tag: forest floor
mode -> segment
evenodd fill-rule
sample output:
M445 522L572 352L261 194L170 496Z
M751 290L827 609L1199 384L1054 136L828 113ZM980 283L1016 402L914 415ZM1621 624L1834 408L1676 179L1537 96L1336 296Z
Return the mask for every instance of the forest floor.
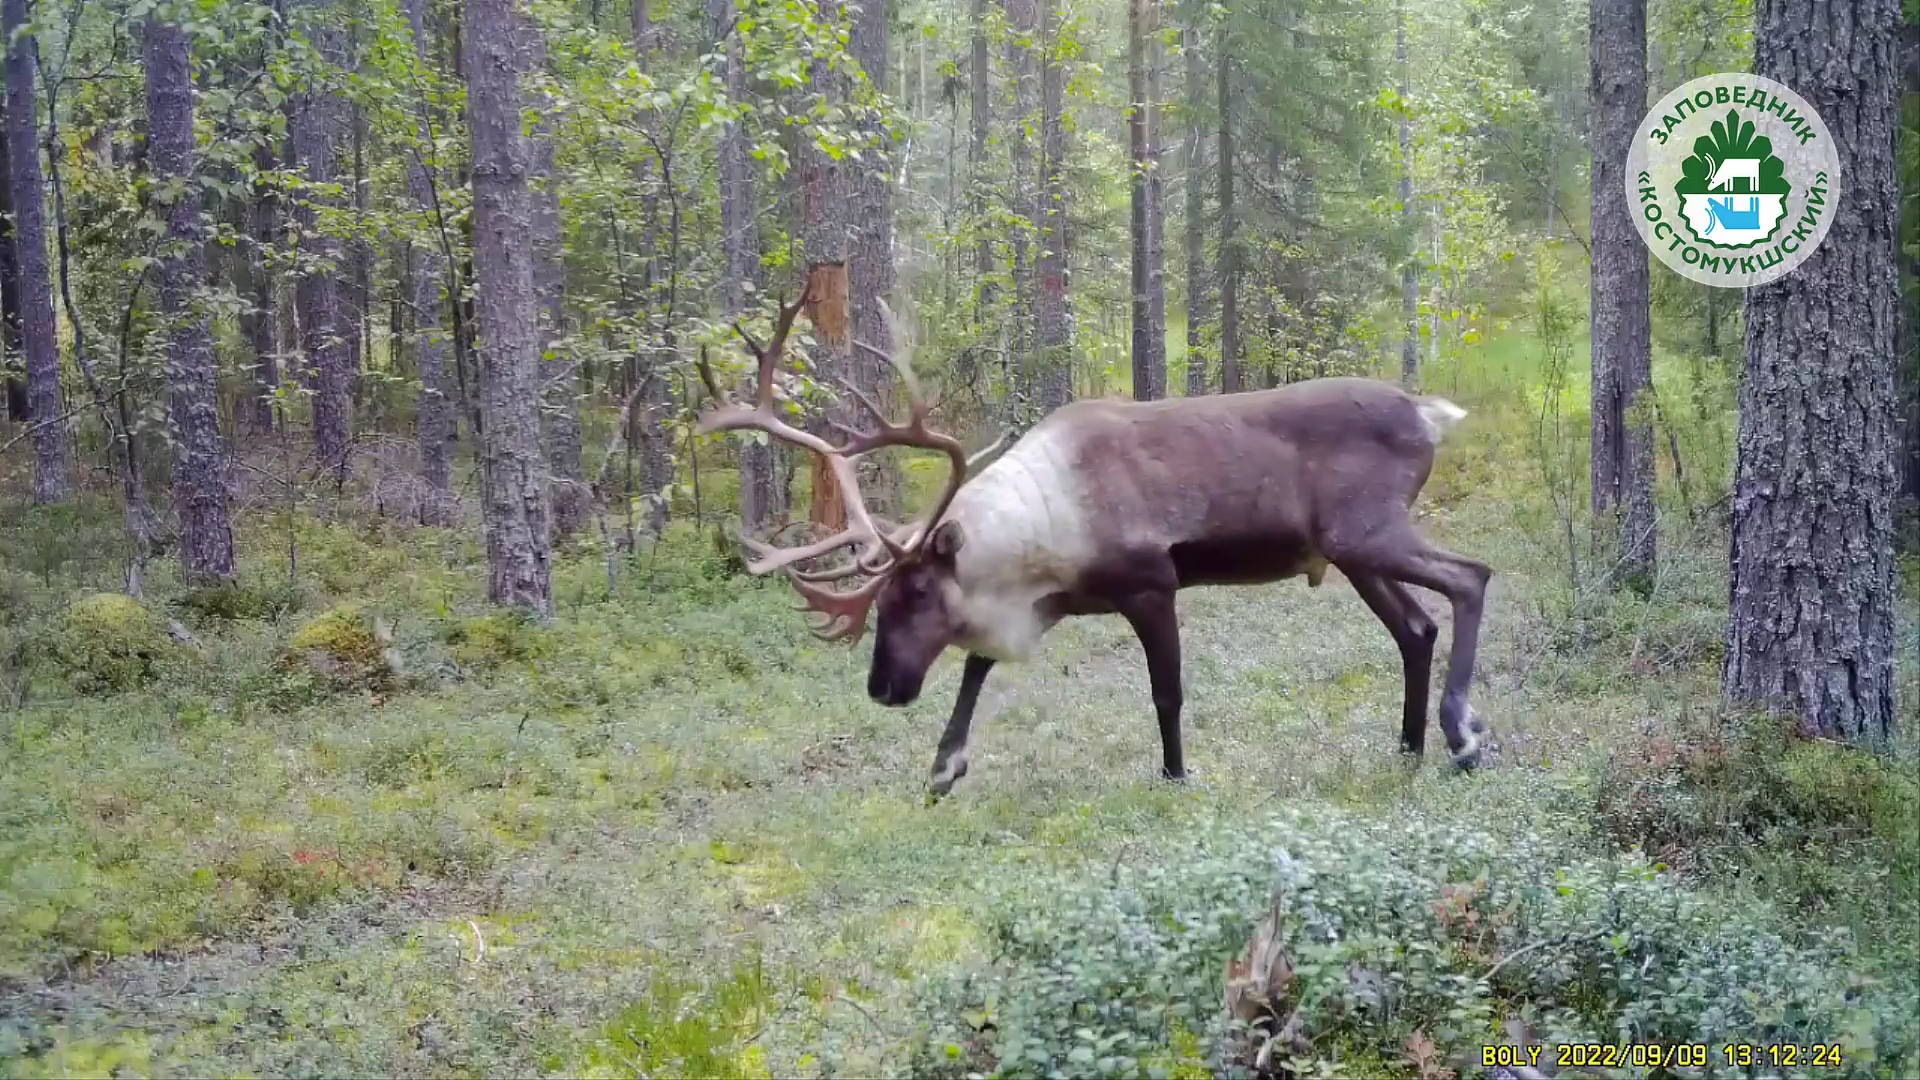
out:
M958 677L958 657L944 657L914 706L884 710L864 695L864 654L809 639L781 584L732 577L701 536L683 535L633 562L610 593L600 555L584 549L561 560L553 625L530 628L475 616L476 544L464 535L295 519L303 611L194 624L198 643L164 664L159 681L122 695L82 696L30 672L14 678L0 728L0 1071L10 1075L154 1074L253 1075L804 1074L899 1069L916 979L991 959L987 887L1043 864L1098 874L1118 861L1144 858L1202 819L1251 816L1283 800L1499 828L1569 797L1591 799L1595 846L1660 841L1624 825L1608 793L1660 743L1713 722L1725 567L1710 545L1669 544L1666 585L1647 603L1569 601L1553 540L1476 479L1500 472L1499 454L1482 448L1438 474L1421 525L1436 541L1495 565L1474 699L1501 746L1493 766L1471 777L1450 773L1436 725L1422 768L1395 754L1401 690L1398 653L1343 579L1183 593L1189 783L1164 783L1139 646L1117 618L1064 624L1033 663L994 671L975 726L971 772L943 803L924 804L924 777ZM320 694L288 675L280 650L301 620L340 600L362 600L392 623L409 678L392 688ZM1774 861L1709 883L1806 907L1808 920L1869 927L1917 907L1910 876L1872 891L1806 884L1800 863ZM6 552L19 604L8 644L22 656L58 615L51 597L68 574L19 526ZM249 582L285 581L285 523L262 511L246 536ZM1913 702L1919 665L1911 632L1902 646L1903 701ZM1912 935L1887 934L1885 949L1914 958ZM87 519L110 531L110 506Z

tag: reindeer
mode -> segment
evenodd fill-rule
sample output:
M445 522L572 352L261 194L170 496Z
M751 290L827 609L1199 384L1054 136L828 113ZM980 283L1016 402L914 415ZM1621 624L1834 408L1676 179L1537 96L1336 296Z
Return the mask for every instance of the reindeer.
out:
M982 684L995 663L1029 658L1048 629L1068 616L1119 614L1129 622L1145 652L1167 779L1183 779L1181 649L1174 594L1189 586L1266 583L1303 575L1318 588L1329 565L1337 566L1399 645L1405 681L1401 750L1417 757L1423 753L1435 624L1407 587L1412 584L1443 594L1453 606L1453 635L1439 719L1456 767L1475 766L1487 729L1467 703L1489 566L1431 545L1415 532L1408 511L1428 478L1441 435L1466 412L1443 398L1414 396L1389 383L1363 378L1322 378L1258 392L1143 402L1087 399L1055 410L970 480L967 474L1001 444L969 457L958 440L926 426L934 404L922 391L909 363L862 341L853 345L889 363L908 392L908 418L896 423L865 392L846 387L876 426L869 432L838 425L840 445L784 421L774 377L805 295L780 309L765 347L735 326L758 362L756 395L750 405L722 393L704 357L699 369L714 400L696 425L699 433L755 429L821 456L844 496L846 529L802 547L778 548L747 538L750 574L786 569L823 639L857 643L875 606L879 614L867 688L872 700L891 707L915 702L931 664L951 645L966 651L959 691L931 768L928 799L937 801L967 772L970 725ZM870 514L860 493L855 460L888 445L936 450L949 458L950 475L929 513L904 528ZM837 568L806 570L801 566L851 548L854 558ZM890 312L882 311L897 350L901 339ZM848 592L830 585L851 578L866 580Z

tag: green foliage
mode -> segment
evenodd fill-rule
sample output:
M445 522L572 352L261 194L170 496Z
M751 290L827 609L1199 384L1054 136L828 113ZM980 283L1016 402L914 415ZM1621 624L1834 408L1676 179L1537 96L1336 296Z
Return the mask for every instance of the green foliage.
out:
M548 640L542 629L521 612L494 612L461 619L449 628L446 636L453 658L465 667L488 668L534 659L546 649Z
M152 681L179 651L159 614L128 595L117 593L98 593L76 600L58 621L43 646L46 659L82 694L120 693L140 688Z
M303 600L296 590L280 585L250 585L235 581L202 586L187 591L174 602L175 608L197 625L208 626L244 620L274 620L299 609Z
M584 1076L643 1078L664 1075L704 1077L772 1078L762 1049L749 1041L763 1029L775 1006L774 993L759 963L736 966L728 976L707 988L687 981L669 967L659 968L645 997L620 1009L604 1026L601 1040L587 1050Z
M1847 973L1857 954L1845 936L1792 941L1762 912L1691 891L1641 857L1583 857L1549 834L1504 835L1402 816L1381 820L1301 808L1256 823L1215 825L1146 859L1135 857L1091 876L1084 870L1003 889L994 923L1000 964L988 972L931 981L921 1002L930 1022L914 1053L916 1074L1034 1076L1073 1073L1160 1076L1182 1030L1200 1031L1214 1069L1234 1070L1234 1030L1221 1009L1222 975L1270 904L1279 917L1276 937L1291 969L1278 1015L1295 1017L1302 1040L1279 1047L1276 1061L1317 1076L1420 1036L1432 1040L1454 1068L1468 1067L1509 1018L1521 1020L1550 1048L1563 1043L1843 1043L1849 1075L1897 1074L1920 1063L1913 985L1862 990Z

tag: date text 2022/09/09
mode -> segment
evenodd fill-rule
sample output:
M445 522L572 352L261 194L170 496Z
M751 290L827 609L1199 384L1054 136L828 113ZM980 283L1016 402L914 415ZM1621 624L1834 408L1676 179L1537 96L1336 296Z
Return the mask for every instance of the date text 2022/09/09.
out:
M1709 1067L1838 1068L1843 1062L1840 1044L1749 1044L1712 1046L1702 1043L1625 1043L1621 1044L1569 1043L1552 1047L1484 1046L1482 1066L1520 1066L1537 1067L1550 1058L1556 1068L1704 1068Z

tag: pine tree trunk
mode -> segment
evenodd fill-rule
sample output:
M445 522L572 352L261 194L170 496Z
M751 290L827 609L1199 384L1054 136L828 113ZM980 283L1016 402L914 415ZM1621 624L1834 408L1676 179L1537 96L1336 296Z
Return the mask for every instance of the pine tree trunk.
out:
M410 196L432 235L411 244L409 273L413 322L412 353L421 387L417 421L417 436L426 491L422 507L423 524L443 525L452 523L450 443L454 434L454 398L447 364L448 340L443 324L446 302L447 260L437 232L440 227L436 177L429 169L426 156L409 154L408 183ZM427 0L407 0L406 8L418 63L425 69L434 61L425 23ZM431 140L434 127L429 102L421 100L418 137L424 145Z
M1746 352L1732 510L1730 617L1723 687L1727 698L1792 715L1804 734L1852 739L1883 747L1891 741L1895 719L1893 651L1894 327L1899 300L1895 256L1898 191L1892 153L1900 74L1894 66L1898 0L1761 0L1756 13L1756 72L1798 90L1836 138L1843 192L1831 205L1831 229L1820 247L1790 275L1747 291Z
M801 132L799 156L802 164L802 246L807 263L845 263L849 258L850 211L845 168L852 166L848 160L836 161L818 149L809 132ZM809 521L823 531L837 531L845 527L845 503L832 474L818 455L811 455ZM809 358L817 377L831 382L853 376L848 342L830 340L817 332ZM809 89L816 101L832 104L846 101L845 78L831 68L824 56L814 59L809 70ZM829 0L817 17L832 24L843 16L839 0ZM843 423L859 423L859 418L843 403L832 412L832 418ZM817 423L811 426L818 434L830 430Z
M663 532L670 518L671 502L668 494L674 479L674 449L667 424L674 407L673 389L665 373L669 358L664 350L654 348L649 344L636 359L639 396L632 420L637 432L629 438L640 450L640 484L645 508L643 518L644 527L657 537ZM658 201L651 193L648 160L643 156L638 181L644 192L642 212L649 229L645 258L650 292L659 265L657 235ZM643 71L651 66L655 36L651 24L649 0L632 0L631 9L635 49Z
M1031 132L1039 127L1039 90L1033 45L1040 35L1038 0L1003 0L1009 31L1007 50L1013 110L1010 126L1010 186L1012 214L1026 226L1012 230L1012 275L1013 291L1008 363L1012 373L1017 416L1028 422L1039 407L1035 347L1036 283L1032 254L1033 245L1046 243Z
M987 197L990 183L988 153L988 136L992 118L990 57L986 23L986 0L971 0L970 116L971 134L969 153L969 209L973 228L978 231L975 255L976 301L976 319L982 319L993 302L991 278L995 268L993 237L994 231L987 222Z
M8 361L20 354L20 296L17 251L13 230L10 149L7 145L7 124L0 121L0 333ZM3 380L8 421L27 422L32 416L31 400L24 373L9 369ZM0 92L0 113L4 113L5 95Z
M1153 400L1157 395L1152 356L1148 274L1149 246L1149 105L1147 89L1146 29L1148 0L1128 0L1128 68L1129 90L1128 128L1130 160L1131 255L1130 260L1131 314L1131 355L1133 394L1136 400Z
M299 200L295 214L302 252L308 262L296 284L296 302L308 379L313 389L312 406L316 454L322 474L341 484L346 479L351 440L353 377L357 368L356 337L342 302L340 278L345 267L339 239L319 231L320 208L339 204L338 196L319 189L337 181L336 153L348 123L343 101L328 88L310 86L296 98L290 128L293 153L313 188ZM315 5L309 8L310 34L321 57L336 71L345 60L342 33L328 23L334 13Z
M742 124L733 121L722 133L718 150L718 180L724 265L720 291L721 316L727 323L746 314L748 294L758 295L759 255L754 200L754 175L748 136ZM763 534L785 516L784 491L777 481L779 448L772 440L747 440L740 446L738 497L742 528L751 535ZM744 50L740 35L730 32L735 16L733 0L707 0L708 35L724 56L723 84L730 100L746 100L748 95Z
M265 182L254 184L245 211L246 241L239 256L243 283L242 298L246 306L240 314L240 331L254 357L252 373L253 393L247 415L250 429L257 434L271 433L275 426L275 396L279 381L278 306L274 280L267 255L279 238L279 199ZM275 155L270 145L262 144L254 150L255 171L264 174L275 168Z
M549 101L544 93L530 89L527 106L536 116L530 141L532 193L532 243L534 251L534 283L539 310L539 369L542 393L542 428L550 485L552 536L557 540L570 535L584 523L591 506L583 472L578 374L570 356L559 346L567 333L564 250L560 231L559 188ZM545 68L546 48L541 28L526 24L529 76L536 75Z
M1232 51L1226 21L1223 17L1219 28L1215 60L1218 83L1217 98L1219 111L1217 180L1220 223L1219 249L1218 253L1221 313L1220 348L1222 393L1237 393L1242 389L1238 300L1240 256L1234 198L1234 149L1231 86Z
M6 0L0 4L9 45L6 69L6 116L22 339L34 427L32 437L34 453L33 498L36 504L60 503L70 496L71 443L68 424L59 418L66 412L56 346L37 123L38 99L34 82L36 39L31 32L19 32L28 25L27 0Z
M190 72L188 39L182 28L149 15L143 33L148 119L148 155L156 192L177 192L169 206L164 195L155 194L155 207L168 225L159 263L160 311L169 325L166 366L171 441L175 449L172 489L179 522L179 553L184 577L191 582L229 580L234 576L234 550L227 509L227 452L219 427L216 364L209 317L197 306L196 295L204 280L204 239L200 221L199 188L194 182L194 100Z
M1161 73L1164 63L1164 49L1161 35L1164 0L1144 0L1147 6L1146 81L1147 146L1146 223L1147 301L1148 338L1146 364L1152 375L1151 396L1156 399L1168 396L1165 258L1164 240L1165 218L1162 138L1166 116L1161 93Z
M1069 305L1070 229L1064 165L1067 141L1064 119L1065 59L1060 46L1060 15L1056 6L1050 3L1044 8L1045 50L1042 59L1042 164L1040 180L1042 244L1037 263L1038 286L1035 330L1041 358L1040 407L1043 415L1063 406L1072 396L1071 316Z
M528 64L520 0L471 0L466 6L465 62L471 135L475 265L479 290L479 341L483 426L481 441L482 527L490 572L488 597L495 603L527 609L544 616L552 614L548 500L539 421L539 338L532 248L525 242L532 230L531 153L522 131L522 74Z
M1204 174L1205 130L1202 117L1206 83L1200 50L1201 31L1196 22L1201 16L1195 11L1182 35L1185 67L1186 140L1183 155L1186 193L1185 197L1186 317L1187 370L1186 395L1203 396L1209 387L1207 358L1203 350L1207 312L1205 237L1206 208Z
M1398 137L1400 173L1398 193L1402 234L1411 246L1413 190L1412 177L1414 163L1411 144L1410 88L1404 0L1397 0L1395 60L1398 77L1399 114ZM1418 278L1417 260L1410 247L1401 269L1403 337L1401 355L1401 378L1404 386L1411 388L1417 385L1419 376L1418 363L1419 356L1416 325Z
M1592 117L1591 223L1591 504L1598 551L1603 552L1603 566L1619 560L1613 580L1650 587L1655 561L1653 434L1646 407L1634 408L1650 382L1649 256L1635 226L1625 190L1623 171L1633 135L1646 109L1646 0L1593 0L1590 11L1590 97Z
M851 230L848 270L852 338L885 349L895 349L881 315L881 302L895 299L893 173L899 150L875 113L864 124L865 134L876 144L874 151L852 166L847 181ZM849 51L878 92L887 88L889 67L889 0L861 0L849 29ZM875 512L897 517L901 515L899 459L885 452L868 456L859 463L863 494ZM883 404L891 399L895 378L887 363L857 348L848 357L852 381Z

